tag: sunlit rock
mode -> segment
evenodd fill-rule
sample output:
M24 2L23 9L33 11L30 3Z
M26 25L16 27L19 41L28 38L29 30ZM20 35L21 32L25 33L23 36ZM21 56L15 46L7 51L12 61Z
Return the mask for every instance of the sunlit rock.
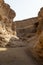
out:
M0 0L0 46L1 46L5 47L8 43L11 37L18 38L16 35L16 29L15 26L13 31L12 27L13 29L13 19L16 15L15 11L12 10L8 4L4 3L4 0Z

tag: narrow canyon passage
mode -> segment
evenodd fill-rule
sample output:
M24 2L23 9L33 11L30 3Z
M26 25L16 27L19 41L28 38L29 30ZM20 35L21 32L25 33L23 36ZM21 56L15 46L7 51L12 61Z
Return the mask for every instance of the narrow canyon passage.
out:
M30 56L31 54L29 53L29 56L26 54L26 52L25 52L25 47L24 48L23 47L19 47L19 48L8 48L7 50L6 48L0 48L0 65L38 65L35 59ZM4 50L1 50L4 49ZM6 49L6 50L5 49Z

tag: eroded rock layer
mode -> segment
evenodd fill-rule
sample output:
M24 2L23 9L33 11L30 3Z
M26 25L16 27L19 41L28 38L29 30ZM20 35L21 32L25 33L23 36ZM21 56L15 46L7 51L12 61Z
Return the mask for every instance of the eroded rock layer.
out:
M35 54L39 60L41 60L42 65L43 63L43 7L42 7L39 12L38 14L38 18L39 24L37 30L38 42L36 42L36 44L34 48L33 49Z
M4 0L0 0L0 46L6 47L4 46L7 45L11 37L14 36L12 37L16 36L16 35L15 24L14 26L14 30L12 26L13 24L13 19L16 15L15 11L12 10L8 4L4 3Z

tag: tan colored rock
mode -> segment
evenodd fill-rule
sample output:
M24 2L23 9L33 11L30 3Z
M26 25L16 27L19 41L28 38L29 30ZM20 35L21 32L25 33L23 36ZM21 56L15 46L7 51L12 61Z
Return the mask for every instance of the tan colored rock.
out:
M4 0L0 0L0 7L4 2Z
M10 8L9 14L9 18L12 19L16 16L16 13L11 9Z
M42 7L39 12L38 15L38 19L39 23L37 31L38 35L42 32L43 28L43 7Z
M15 26L14 28L15 30L12 29L13 25L13 19L16 15L15 11L12 10L8 4L4 3L4 0L0 0L0 42L1 42L0 45L1 46L5 47L5 45L7 45L11 37L17 37L16 34L13 34L17 32L16 31ZM3 40L1 40L1 39L5 39ZM5 41L7 42L4 42Z
M39 12L38 15L39 17L43 17L43 7L42 7Z
M32 54L39 62L40 63L43 65L43 8L41 8L38 14L37 20L39 23L38 28L37 26L37 31L35 35L35 37L34 35L31 39L30 37L30 41L28 38L28 46L27 53L29 53L29 49L32 53Z
M34 57L35 55L37 59L41 61L42 65L43 63L43 8L41 8L38 14L38 18L39 24L37 31L37 34L35 34L39 36L35 38L39 39L38 40L38 43L37 40L33 47L33 51Z
M40 63L43 65L43 32L42 32L39 37L38 42L37 40L34 46L33 45L32 53L33 55L39 62Z

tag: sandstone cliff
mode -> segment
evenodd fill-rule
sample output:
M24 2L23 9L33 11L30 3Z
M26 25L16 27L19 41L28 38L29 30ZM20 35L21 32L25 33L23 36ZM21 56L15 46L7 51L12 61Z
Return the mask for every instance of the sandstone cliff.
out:
M35 47L33 47L34 51L34 52L39 60L41 60L42 65L43 63L43 7L42 7L39 12L38 15L38 19L39 23L37 31L38 39L38 43L37 41Z
M0 46L3 46L4 48L5 44L6 46L12 36L14 36L12 37L16 36L16 32L15 25L14 26L14 30L13 28L12 24L13 26L13 19L16 15L15 11L12 10L9 5L4 2L4 0L0 0Z
M32 18L19 21L15 21L16 23L16 28L17 34L20 38L26 36L30 36L34 35L35 31L36 33L37 29L39 23L37 17ZM31 34L32 32L33 34Z

